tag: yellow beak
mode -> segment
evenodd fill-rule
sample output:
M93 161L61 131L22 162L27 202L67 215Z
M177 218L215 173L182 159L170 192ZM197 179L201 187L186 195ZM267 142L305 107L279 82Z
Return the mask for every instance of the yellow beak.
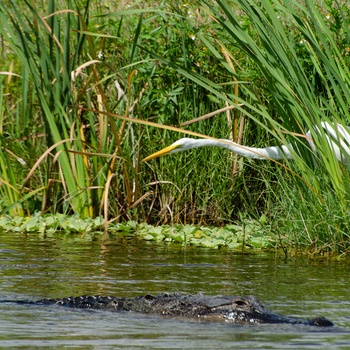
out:
M182 147L179 145L172 145L150 155L142 160L142 162L146 162L152 159L160 157L170 153L172 151L177 148Z

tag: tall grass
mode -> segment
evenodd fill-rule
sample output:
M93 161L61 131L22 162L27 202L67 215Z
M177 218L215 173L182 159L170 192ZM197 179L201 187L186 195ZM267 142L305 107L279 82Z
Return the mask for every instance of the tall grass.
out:
M348 28L349 12L346 7L329 2L322 8L308 0L304 3L261 0L203 1L182 4L161 2L155 10L137 2L128 9L108 4L62 2L50 0L45 8L24 0L20 11L15 0L0 2L0 31L3 57L14 62L13 66L2 64L1 70L21 76L2 84L0 152L1 210L16 215L30 214L35 211L77 213L84 217L102 215L108 220L144 220L154 223L180 222L218 225L248 217L266 215L283 241L317 248L346 250L348 246L348 196L349 180L347 170L335 160L325 134L317 131L322 121L349 123L349 41ZM244 144L261 147L273 144L293 144L294 161L273 162L245 160L218 149L200 149L144 164L139 159L179 138L179 130L170 126L179 126L185 131L238 140ZM318 153L312 154L305 138L305 130L311 130ZM27 165L20 165L15 156L24 158ZM222 111L208 118L200 118L214 111ZM11 142L5 142L9 129Z
M11 188L18 195L8 200L13 203L18 202L20 197L32 191L39 168L43 185L41 193L41 211L62 211L68 213L78 213L83 217L91 217L104 214L106 218L125 216L125 210L137 197L138 188L133 187L131 178L137 174L126 169L126 160L122 154L122 140L132 128L127 128L125 122L117 124L114 119L108 117L111 102L104 91L103 82L108 79L118 81L117 73L105 77L106 70L96 68L103 63L98 58L99 46L103 38L96 42L92 41L94 33L89 32L89 1L82 9L74 8L73 2L68 2L68 8L58 8L61 4L51 0L48 4L48 11L45 15L30 2L24 1L20 11L15 1L9 1L0 4L1 33L5 43L9 46L22 68L24 84L31 83L22 90L22 109L25 110L27 103L27 93L31 88L35 91L40 115L38 128L44 132L46 145L42 154L36 154L37 160L30 164L31 168L21 183ZM133 109L131 92L134 70L130 69L127 89L117 91L123 95L119 99L112 102L114 106L120 105L119 110L127 114ZM138 139L132 139L129 148L137 147ZM24 119L34 120L24 113L25 117L20 121L29 129ZM117 182L116 186L111 186L113 182ZM96 112L85 112L92 109ZM109 199L116 198L112 203Z
M9 71L8 73L0 77L0 175L0 184L1 204L7 207L11 215L16 216L23 216L24 214L21 203L19 202L20 196L18 188L18 180L15 169L20 167L15 165L16 161L20 161L22 165L26 165L22 158L16 155L13 151L9 150L9 140L6 138L11 135L4 130L5 108L3 108L6 97L8 93L8 86L11 81L11 77L13 73Z
M278 144L292 144L293 162L286 162L273 170L268 170L269 166L264 166L257 182L265 185L252 187L247 181L247 172L241 170L230 186L223 181L223 174L229 176L218 159L215 165L205 150L200 151L209 158L195 158L195 152L187 156L201 169L200 176L188 162L180 172L177 168L175 175L169 173L166 179L174 179L176 185L182 184L184 174L188 185L176 196L165 196L163 212L170 207L169 200L183 204L184 191L189 187L189 198L194 195L194 202L201 196L211 210L211 201L221 190L217 187L211 192L206 175L212 173L214 179L217 170L224 192L224 202L229 203L240 201L240 205L226 205L225 210L235 216L235 210L249 212L254 215L265 211L276 225L276 230L286 230L290 242L318 248L346 252L349 246L348 219L349 191L349 179L347 166L339 163L333 155L333 150L321 125L321 121L345 125L349 124L349 38L348 31L349 11L345 4L328 2L325 7L318 6L314 1L306 1L304 5L297 1L284 2L276 1L216 1L217 7L212 2L200 1L202 14L199 18L200 26L194 26L198 36L225 70L221 77L232 75L225 82L208 78L212 72L198 72L173 62L167 63L194 83L203 87L219 101L236 107L249 121L249 127L257 125L255 137L261 133L268 140ZM312 154L305 135L307 130L311 131L317 152ZM160 160L162 169L167 166L174 166L171 159ZM202 190L197 183L193 190L191 177L204 184ZM341 146L345 164L349 162L346 152ZM207 20L210 24L207 32L201 30ZM255 173L262 162L254 162ZM237 188L243 188L243 194L237 194ZM213 128L217 137L221 136L217 129ZM335 142L340 143L342 138L338 135ZM240 85L239 95L234 87ZM247 127L245 135L252 133Z
M340 240L342 249L348 246L348 231L349 177L346 169L334 158L332 148L320 124L323 121L345 125L349 123L350 86L349 57L346 53L350 45L348 31L349 11L345 5L328 3L326 9L316 5L314 1L306 1L303 5L298 1L281 2L279 1L217 1L218 8L207 2L202 2L209 16L218 24L222 32L211 40L203 36L213 54L220 55L219 49L224 47L227 54L234 60L238 48L257 66L264 83L262 93L266 93L273 108L264 104L255 97L256 85L249 78L249 72L234 72L229 65L225 64L226 68L238 80L244 75L249 83L242 86L243 94L244 114L271 133L282 144L293 143L294 161L287 166L298 174L297 176L283 172L277 180L282 185L281 189L287 196L276 196L283 212L292 212L294 216L287 222L297 221L300 232L304 232L308 244L320 241L334 247ZM231 104L235 104L237 97L207 82L201 79L203 85L215 90ZM305 141L305 130L310 130L318 153L310 157L310 152ZM344 160L347 164L350 158L343 149ZM250 23L250 31L242 24L245 20ZM233 43L233 50L226 43L229 37ZM241 15L237 16L239 10Z

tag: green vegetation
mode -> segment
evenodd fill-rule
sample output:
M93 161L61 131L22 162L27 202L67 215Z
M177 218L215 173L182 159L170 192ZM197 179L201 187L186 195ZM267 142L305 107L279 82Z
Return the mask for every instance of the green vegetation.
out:
M269 230L269 226L264 224L264 218L259 221L248 220L244 221L242 226L234 225L227 225L221 228L199 227L192 225L185 225L175 224L170 226L166 225L155 227L145 223L139 223L132 221L110 224L108 230L108 235L115 234L119 237L132 238L134 237L149 241L176 243L184 245L194 245L207 248L217 248L226 247L232 250L242 252L256 251L277 248L277 239L273 234L265 235ZM79 234L83 237L99 234L99 230L103 227L103 222L102 218L89 219L80 219L77 215L70 216L59 214L41 215L37 214L30 217L23 218L17 217L14 219L7 217L0 217L0 229L6 232L30 234L34 232L44 237L55 237L59 234Z
M308 249L313 252L349 253L349 171L333 157L325 135L315 133L313 127L323 121L349 124L350 86L350 12L346 2L320 1L249 0L180 2L134 2L123 8L113 8L110 2L49 1L47 7L27 1L4 0L0 4L1 65L0 73L0 213L18 221L39 220L36 213L50 214L54 223L58 215L78 217L106 230L129 221L146 222L153 225L170 224L164 231L178 229L176 224L232 228L234 222L238 225L234 231L245 232L246 222L253 222L262 247L275 246ZM186 132L239 140L243 144L257 147L294 142L296 160L277 162L245 160L220 149L200 149L141 164L142 158L180 138L179 130L169 126L177 126ZM311 129L318 152L313 158L305 139L305 131ZM222 237L219 229L211 229L212 246L230 245L215 242ZM225 107L224 111L207 118L200 117ZM266 218L267 225L259 230L261 217ZM155 229L146 226L151 237Z

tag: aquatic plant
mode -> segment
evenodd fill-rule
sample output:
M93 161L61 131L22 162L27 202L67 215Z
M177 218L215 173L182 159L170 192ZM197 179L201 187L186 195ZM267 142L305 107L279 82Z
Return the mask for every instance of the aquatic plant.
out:
M324 8L312 1L259 1L249 0L189 2L185 4L160 2L156 8L137 2L123 8L118 4L87 2L83 4L50 0L45 8L35 2L23 1L20 10L15 0L0 1L1 66L0 93L1 100L0 121L0 208L2 214L30 216L39 211L43 213L78 215L82 218L104 217L104 230L113 222L136 220L156 224L188 224L221 226L246 219L265 217L273 232L278 232L282 240L288 236L290 246L310 247L314 250L347 252L349 244L348 228L349 174L332 156L324 135L312 134L316 147L322 151L314 158L306 144L304 132L323 121L349 123L349 46L348 34L349 10L345 4L326 1ZM293 142L298 145L293 162L266 163L243 160L230 153L222 154L216 150L201 150L165 158L151 164L141 164L140 159L177 139L182 129L184 133L194 133L235 140L254 147Z

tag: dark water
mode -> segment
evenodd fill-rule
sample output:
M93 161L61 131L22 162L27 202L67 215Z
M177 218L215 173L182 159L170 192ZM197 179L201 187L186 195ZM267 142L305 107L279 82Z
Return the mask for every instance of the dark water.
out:
M131 349L320 349L350 349L350 264L346 262L313 261L302 259L285 261L276 255L240 255L224 250L209 250L198 248L159 244L112 238L105 240L97 237L64 236L44 239L35 234L27 236L16 234L12 235L0 233L0 299L35 299L86 294L96 294L132 297L149 293L153 294L172 292L235 295L255 295L271 310L282 314L306 318L324 315L337 325L331 329L290 325L239 325L188 321L129 313L123 314L101 311L65 309L53 306L40 306L0 303L0 348L12 348Z

